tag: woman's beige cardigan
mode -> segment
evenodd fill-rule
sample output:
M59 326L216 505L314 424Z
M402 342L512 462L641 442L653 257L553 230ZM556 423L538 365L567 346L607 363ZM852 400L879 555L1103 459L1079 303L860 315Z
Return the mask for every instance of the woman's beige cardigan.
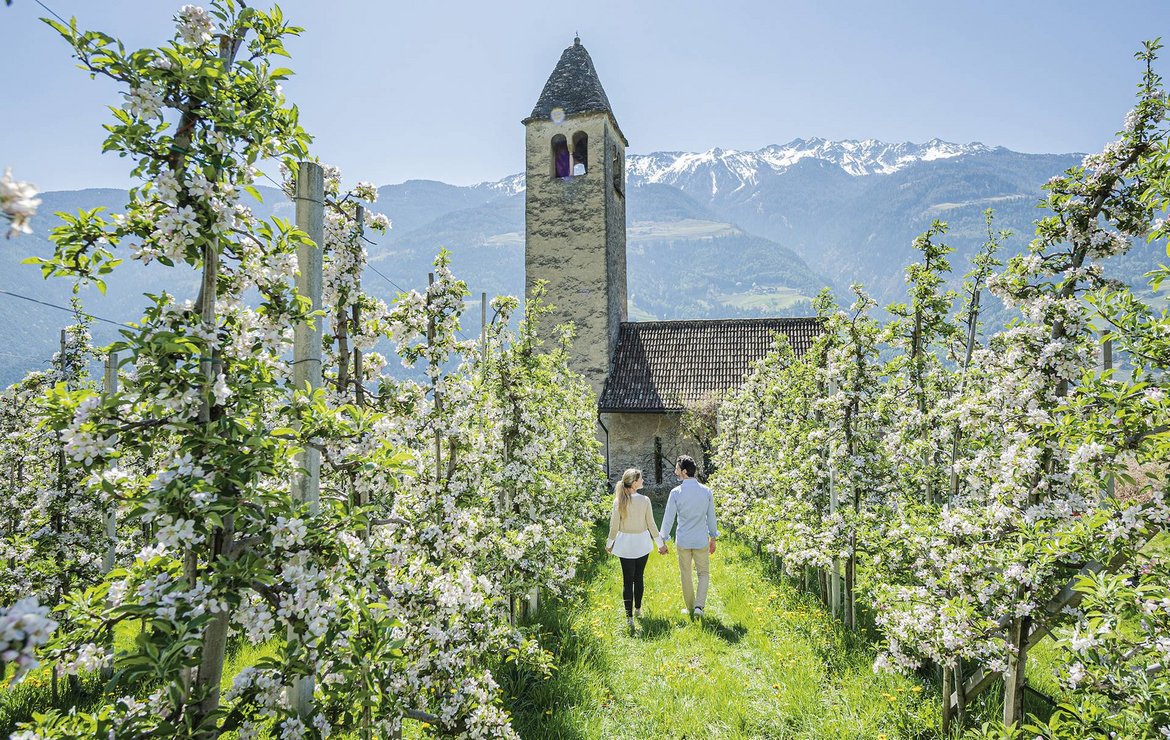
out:
M610 526L606 546L607 550L612 548L617 538L619 532L631 534L639 534L648 530L656 544L661 548L662 542L659 531L654 521L652 507L650 499L641 493L633 493L628 505L625 517L621 517L616 500L614 503L610 521Z

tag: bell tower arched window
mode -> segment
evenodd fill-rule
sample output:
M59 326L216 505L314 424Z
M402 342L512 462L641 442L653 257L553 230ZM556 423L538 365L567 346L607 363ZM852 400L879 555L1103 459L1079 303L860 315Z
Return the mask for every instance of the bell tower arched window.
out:
M573 136L573 144L572 153L573 167L572 174L575 176L586 174L588 169L588 135L584 132L578 131Z
M556 134L551 141L551 159L553 167L552 176L559 178L568 178L572 176L572 170L569 150L566 138L563 134Z

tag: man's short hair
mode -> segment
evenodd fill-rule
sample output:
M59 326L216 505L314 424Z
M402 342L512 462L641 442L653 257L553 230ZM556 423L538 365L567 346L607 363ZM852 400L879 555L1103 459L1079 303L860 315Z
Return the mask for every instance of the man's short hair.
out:
M697 465L694 459L687 455L680 455L678 458L676 463L679 468L686 472L689 477L695 477L697 472Z

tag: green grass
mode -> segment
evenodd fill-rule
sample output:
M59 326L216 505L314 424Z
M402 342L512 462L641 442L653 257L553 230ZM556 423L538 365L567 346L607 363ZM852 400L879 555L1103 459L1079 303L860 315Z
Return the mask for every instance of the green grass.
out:
M627 227L627 236L631 245L643 242L657 242L675 240L689 240L738 235L744 233L732 224L724 222L688 218L674 221L636 221Z
M93 710L107 688L97 673L83 675L75 682L60 680L58 701L54 704L52 695L51 674L47 668L43 667L31 672L20 684L10 687L0 680L0 737L7 737L19 723L29 720L34 712L43 712L55 706L64 709L76 706L81 711ZM274 654L281 644L274 640L259 646L241 643L231 648L225 663L221 685L222 690L229 688L235 676L245 667L253 665L265 656ZM115 633L115 652L125 652L132 646L139 627L137 622L122 622ZM129 692L115 690L114 695L119 696Z
M734 293L722 294L717 298L723 305L742 310L778 311L787 309L800 303L812 300L795 289L784 287L776 287L754 292Z
M760 559L739 543L724 540L713 560L706 618L694 622L679 613L682 603L675 555L652 555L646 571L644 614L634 634L627 632L621 600L620 568L616 558L598 558L587 570L587 595L581 603L551 606L541 615L541 622L560 667L550 680L519 672L504 676L516 728L524 738L878 738L935 737L938 695L931 687L910 678L872 672L873 649L862 637L844 632L813 597L767 575ZM598 551L605 533L598 531Z

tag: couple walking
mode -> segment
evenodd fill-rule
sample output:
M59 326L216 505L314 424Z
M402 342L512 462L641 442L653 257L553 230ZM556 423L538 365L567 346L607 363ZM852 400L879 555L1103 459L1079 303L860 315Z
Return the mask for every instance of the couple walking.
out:
M659 554L667 554L671 532L677 523L677 552L685 614L702 618L709 581L709 556L715 553L717 533L715 509L711 490L696 479L697 465L691 456L683 455L678 458L674 471L681 483L669 493L661 529L655 526L650 499L638 492L644 484L642 472L635 468L627 469L616 486L606 551L619 557L623 574L623 599L628 626L633 629L635 616L640 617L644 585L644 572L650 552L656 543ZM697 573L698 584L696 593L692 571Z

